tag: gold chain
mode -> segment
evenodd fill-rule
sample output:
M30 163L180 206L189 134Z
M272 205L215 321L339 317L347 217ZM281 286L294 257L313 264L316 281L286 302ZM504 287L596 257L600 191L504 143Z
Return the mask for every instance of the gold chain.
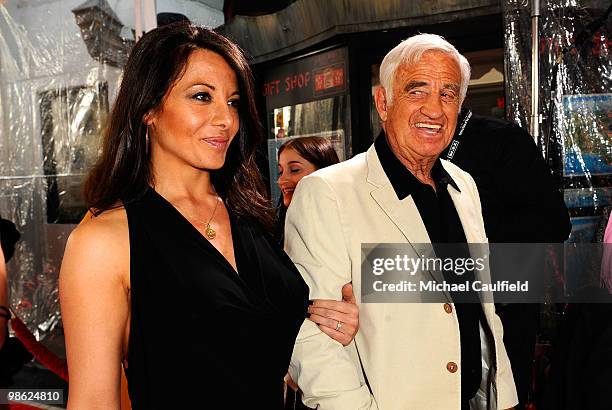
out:
M215 186L211 184L212 187L215 194L215 207L213 208L213 212L210 218L206 224L206 228L204 228L204 233L208 239L215 239L215 236L217 236L217 231L210 227L210 224L215 216L215 212L217 212L217 207L219 206L219 202L221 199L217 193Z
M215 194L216 198L216 202L212 214L205 227L205 235L211 240L215 238L216 236L216 232L210 225L213 219L219 203L220 202L220 198L217 193L213 185L213 190Z

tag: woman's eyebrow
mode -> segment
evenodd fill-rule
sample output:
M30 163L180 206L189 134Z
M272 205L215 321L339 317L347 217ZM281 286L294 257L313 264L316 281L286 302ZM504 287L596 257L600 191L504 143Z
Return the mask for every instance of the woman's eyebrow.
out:
M203 86L204 86L214 91L216 90L216 86L213 85L205 82L196 82L187 87L190 89L194 87ZM240 94L238 90L234 90L230 95L231 97L236 96L240 97Z
M204 86L209 88L214 91L217 88L213 85L208 83L202 82L197 82L193 84L189 87L202 86Z

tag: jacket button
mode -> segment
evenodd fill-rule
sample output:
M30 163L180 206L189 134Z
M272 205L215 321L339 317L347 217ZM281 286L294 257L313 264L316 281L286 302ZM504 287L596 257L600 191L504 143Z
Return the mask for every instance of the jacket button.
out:
M456 363L452 362L448 362L446 366L447 370L451 373L455 373L458 369L458 365Z
M453 310L452 306L448 303L445 303L444 305L444 309L446 313L451 314Z

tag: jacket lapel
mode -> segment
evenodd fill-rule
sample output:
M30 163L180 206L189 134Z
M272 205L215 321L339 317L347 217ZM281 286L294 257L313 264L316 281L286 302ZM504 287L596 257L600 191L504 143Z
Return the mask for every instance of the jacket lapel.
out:
M449 169L446 170L457 183L460 189L466 192L459 192L449 184L447 187L451 200L452 200L460 220L468 243L478 243L480 244L488 242L484 229L484 224L480 210L475 207L473 198L469 193L470 188L461 183L460 178L455 177Z
M417 207L411 195L400 201L397 196L394 189L384 171L373 144L367 152L366 157L368 169L368 181L373 187L371 195L374 200L383 211L401 232L413 249L415 257L420 257L422 250L416 249L415 244L426 244L431 242ZM442 272L428 270L429 275L437 282L444 282L444 277ZM449 302L452 300L448 291L444 293Z
M465 234L469 249L471 258L483 258L488 261L489 250L486 235L480 228L484 223L478 220L482 218L476 211L471 200L465 193L463 195L450 185L448 185L448 191L461 222ZM491 283L491 278L489 268L484 270L475 272L476 278L486 283ZM490 303L494 300L492 293L479 292L478 295L482 303ZM467 191L468 187L459 187ZM449 174L452 172L447 169ZM490 327L493 324L489 323Z
M402 233L408 242L413 243L429 243L431 242L418 210L413 200L410 196L401 201L398 198L391 184L390 183L383 186L377 187L371 191L371 195L377 204L392 221Z

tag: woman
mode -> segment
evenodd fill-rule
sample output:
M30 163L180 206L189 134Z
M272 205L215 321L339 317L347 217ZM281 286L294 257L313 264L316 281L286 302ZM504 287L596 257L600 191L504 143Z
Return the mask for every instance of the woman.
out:
M319 169L335 164L339 162L338 156L329 139L321 137L301 137L292 139L286 142L280 147L278 152L279 172L278 184L281 190L283 205L285 209L289 206L293 193L298 182L304 177Z
M282 194L278 208L278 221L279 235L282 242L286 212L289 205L298 182L304 177L319 169L335 164L339 162L338 156L329 139L321 137L300 137L291 139L280 146L278 153L278 163L279 177L277 182Z
M129 58L104 141L102 156L88 177L84 195L95 216L78 225L68 240L60 275L60 295L71 384L68 405L70 409L119 408L121 363L125 367L133 409L188 408L198 404L207 408L282 408L282 381L287 369L293 344L308 307L308 289L296 269L269 234L274 220L255 161L255 150L262 137L255 110L252 74L242 53L233 43L209 30L178 22L147 33L135 46Z

